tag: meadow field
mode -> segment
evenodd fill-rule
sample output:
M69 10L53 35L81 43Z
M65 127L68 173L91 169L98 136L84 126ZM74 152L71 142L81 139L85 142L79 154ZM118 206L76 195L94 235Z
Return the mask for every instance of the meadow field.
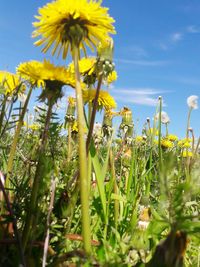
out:
M19 63L14 74L4 70L0 70L0 267L75 266L102 266L173 267L200 267L200 135L193 130L191 119L198 106L198 95L189 95L185 101L188 111L186 120L184 138L170 130L170 119L164 108L163 96L158 97L153 119L150 114L143 123L141 132L136 131L136 121L129 106L117 109L117 102L112 95L112 85L118 78L115 63L113 59L114 43L111 37L115 33L114 20L100 1L76 0L56 0L40 8L33 24L35 29L32 35L36 46L42 46L42 53L51 52L53 60L45 59L41 61L31 60ZM76 94L66 99L64 120L59 116L59 101L64 98L64 91L71 87ZM52 63L55 56L60 56L65 60L72 58L71 64L63 65L56 65ZM33 107L32 101L35 91L41 92ZM116 117L119 124L112 122Z

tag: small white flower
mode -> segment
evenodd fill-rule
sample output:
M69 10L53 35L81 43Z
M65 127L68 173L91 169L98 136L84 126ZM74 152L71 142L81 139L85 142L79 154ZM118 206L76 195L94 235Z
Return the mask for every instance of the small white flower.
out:
M187 103L189 107L190 108L194 109L198 109L198 96L194 95L192 95L187 98Z
M170 122L170 119L167 113L163 111L161 113L161 122L164 124L166 124ZM157 113L156 116L156 120L159 120L159 113Z

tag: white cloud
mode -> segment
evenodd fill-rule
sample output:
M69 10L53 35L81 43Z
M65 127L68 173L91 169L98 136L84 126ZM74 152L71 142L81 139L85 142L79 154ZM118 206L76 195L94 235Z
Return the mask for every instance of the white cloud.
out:
M186 34L191 34L200 33L200 27L199 27L195 25L190 25L186 27L185 28L182 32L175 32L168 36L168 38L163 42L164 41L159 41L157 44L157 45L161 50L166 51L175 44L183 40L184 36L188 35Z
M183 34L180 32L175 32L177 33L173 33L171 36L171 40L174 44L175 43L182 40L183 38Z
M151 88L131 88L129 89L116 89L112 90L112 92L115 98L118 102L133 104L137 104L141 105L150 106L154 107L158 105L158 96L162 94L167 92L168 91ZM163 102L163 106L166 106L165 102L164 104Z
M164 66L169 64L170 63L169 61L157 60L140 60L124 59L115 59L116 62L120 63L129 64L137 66L151 67Z

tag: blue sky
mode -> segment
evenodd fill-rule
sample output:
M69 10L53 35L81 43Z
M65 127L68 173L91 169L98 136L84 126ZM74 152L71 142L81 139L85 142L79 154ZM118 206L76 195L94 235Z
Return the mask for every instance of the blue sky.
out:
M152 118L155 111L155 104L159 95L163 96L165 104L164 110L169 114L171 121L169 128L170 132L178 134L180 136L184 136L188 109L186 102L187 97L191 95L198 95L200 98L200 0L170 0L166 1L154 0L129 0L125 1L115 0L104 0L103 5L110 8L109 13L115 18L117 34L114 38L115 46L115 52L114 57L119 78L110 93L115 97L118 104L118 109L126 105L132 108L134 120L141 130L142 125L147 117ZM17 1L5 0L1 0L0 7L1 12L0 21L0 69L6 69L10 71L15 71L15 67L21 62L33 59L41 60L45 57L50 59L55 63L59 61L56 58L52 58L49 54L44 55L40 52L40 48L34 46L31 37L32 29L32 23L37 12L38 7L47 3L47 1L23 0ZM191 125L194 129L197 136L200 136L200 109L192 111ZM63 60L59 60L60 63L64 64Z

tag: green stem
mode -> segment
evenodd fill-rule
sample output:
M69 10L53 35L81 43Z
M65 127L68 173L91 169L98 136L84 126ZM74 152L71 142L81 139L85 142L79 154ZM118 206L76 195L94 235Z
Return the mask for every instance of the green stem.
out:
M54 103L53 101L49 101L49 102L45 123L45 125L41 140L41 144L39 148L38 154L39 156L34 179L32 188L30 201L29 206L30 204L27 214L24 228L23 232L22 239L23 250L25 251L33 225L34 220L37 216L37 202L39 185L41 182L43 167L44 159L44 155L47 143L49 127L51 118L53 105Z
M9 123L10 118L12 111L14 102L12 98L10 106L8 105L9 106L8 115L6 119L6 121L3 128L2 129L1 131L0 129L0 140L2 138L6 130ZM2 128L2 125L1 126Z
M79 146L78 150L79 154L80 184L81 207L82 215L82 230L84 249L87 254L91 254L91 237L90 220L89 205L88 182L88 177L87 173L88 169L86 149L86 145L84 133L84 123L85 121L84 116L83 103L81 86L80 81L79 65L78 64L79 51L78 47L75 47L73 51L73 58L75 70L76 88L76 101L77 105L78 125L78 138Z
M18 141L19 139L21 129L23 125L23 122L24 118L27 108L30 98L32 91L32 89L34 88L30 87L26 100L21 113L19 119L15 133L14 137L10 150L9 159L8 157L7 171L6 184L6 188L9 188L10 184L10 177L12 172L13 166L13 162L15 155L16 150Z
M113 156L112 149L111 147L110 152L110 158L111 170L111 174L114 184L114 194L117 196L119 194L118 185L117 185L115 169ZM117 228L119 217L119 200L115 199L114 202L114 214L115 226L117 230Z
M89 130L86 144L87 150L87 155L89 151L89 148L92 136L95 120L96 113L98 105L98 99L99 95L102 82L103 78L103 76L102 74L99 78L97 88L95 97L93 102L93 106L92 113L91 117Z
M190 138L189 137L189 133L190 123L192 108L190 108L188 114L187 124L186 135L186 139ZM188 155L186 156L188 156L186 162L186 176L188 181L190 181L190 159ZM186 150L187 155L189 150L187 147Z
M92 171L92 161L90 153L88 153L87 157L88 155L88 185L89 195L90 193L91 187ZM91 120L92 108L92 104L90 101L88 104L88 124L90 125ZM89 143L87 148L87 145L86 147L86 151L89 151ZM91 89L92 89L90 85L89 90L89 94L91 93Z
M68 125L68 149L67 158L67 162L70 162L71 158L72 149L71 142L72 141L71 138L71 130L72 126L71 128L71 122L69 122Z
M4 118L6 105L7 97L5 96L2 102L2 107L0 117L0 132L1 134L1 130L3 125L3 120Z

